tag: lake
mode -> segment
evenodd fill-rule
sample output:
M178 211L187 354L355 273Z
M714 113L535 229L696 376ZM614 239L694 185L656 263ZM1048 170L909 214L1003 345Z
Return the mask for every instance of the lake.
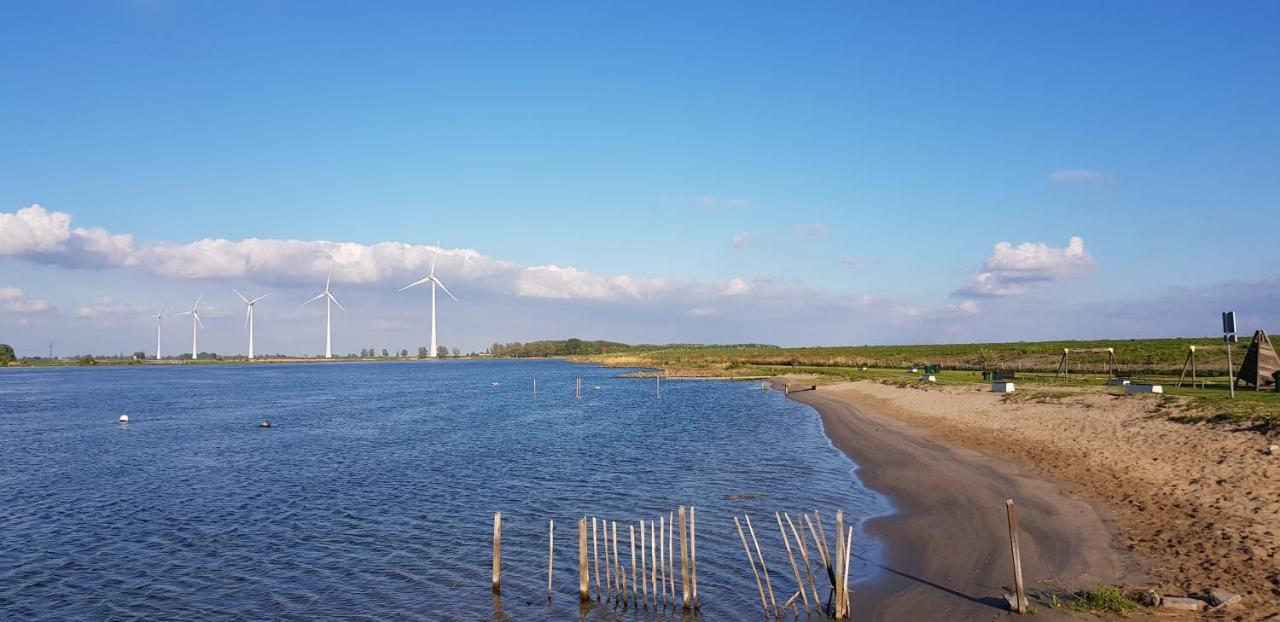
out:
M680 505L696 505L699 594L707 620L759 617L760 599L732 518L750 512L780 602L796 591L773 512L821 511L828 524L837 508L856 520L889 512L888 502L859 483L854 464L827 440L816 412L751 382L664 381L659 399L653 379L618 378L625 371L551 361L464 361L0 369L0 618L20 620L317 620L678 620L679 612L578 606L576 518L585 515L618 520L623 560L629 559L623 524L656 519ZM499 602L489 588L494 511L503 512L503 591ZM870 577L881 545L855 534L855 577ZM547 602L547 520L557 522L554 596ZM583 397L574 397L577 378L582 378ZM115 423L127 411L130 424Z

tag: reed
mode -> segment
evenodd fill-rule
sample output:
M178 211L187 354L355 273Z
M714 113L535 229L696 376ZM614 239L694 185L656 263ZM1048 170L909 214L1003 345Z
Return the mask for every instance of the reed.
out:
M803 603L805 612L808 613L810 608L808 598L805 589L804 582L802 578L791 547L788 535L783 525L780 512L775 512L775 516L780 532L799 591L799 594Z

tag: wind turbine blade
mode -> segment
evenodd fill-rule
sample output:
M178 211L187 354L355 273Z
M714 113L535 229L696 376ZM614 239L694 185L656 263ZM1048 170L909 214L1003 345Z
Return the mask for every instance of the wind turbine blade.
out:
M330 287L333 270L333 267L331 265L326 281L325 291L330 291Z
M440 279L436 277L432 277L432 280L443 289L443 290L449 297L455 301L459 301L447 288Z
M158 316L162 316L164 312L167 308L167 302L162 308L158 314Z
M251 310L251 306L246 306L246 313L244 325L244 330L248 329L249 325Z
M303 303L303 306L310 303L325 297L328 291L323 292Z
M267 293L254 299L250 301L249 302L248 300L249 304L253 304L271 295L271 293Z
M197 312L193 312L193 317L194 317L196 321L202 329L206 327L205 326L199 316Z
M398 291L402 292L406 290L431 281L433 277L431 276L427 276L411 284L401 288Z
M198 297L194 305L193 306L193 310L197 308L200 301L201 301L203 296L203 292L201 292Z
M433 256L431 267L430 274L434 275L437 261L440 253L440 244L438 241L435 254Z
M240 292L234 288L232 288L236 295L244 302L249 304L249 300Z
M335 304L343 311L345 312L345 309L331 293L327 293L328 296L331 301Z
M183 311L185 312L176 313L175 316L184 316L191 315L194 313L191 311Z

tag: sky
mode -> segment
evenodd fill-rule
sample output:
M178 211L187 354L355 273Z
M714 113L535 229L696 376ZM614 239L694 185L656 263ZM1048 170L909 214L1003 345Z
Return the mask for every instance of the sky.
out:
M838 345L1214 335L1220 310L1235 309L1243 331L1280 327L1280 256L1276 224L1280 179L1280 3L949 3L484 3L123 0L89 3L54 0L0 4L0 340L27 354L155 352L156 314L164 307L162 352L190 351L191 320L172 316L201 298L200 351L245 352L244 307L231 288L252 296L272 292L255 310L257 351L313 355L323 350L324 309L300 304L319 292L333 269L335 351L416 348L428 341L428 290L396 291L426 274L439 248L439 276L460 301L439 301L440 343L475 352L494 342L576 337L638 342L760 342L784 345Z

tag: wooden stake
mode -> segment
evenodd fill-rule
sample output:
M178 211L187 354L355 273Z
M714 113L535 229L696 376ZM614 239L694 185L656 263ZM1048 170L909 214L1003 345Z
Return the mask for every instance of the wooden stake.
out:
M847 539L844 545L845 560L842 572L841 603L841 610L845 619L850 618L850 599L848 586L851 555L851 550L853 534L853 528L851 525L848 529Z
M760 580L759 572L757 570L755 561L738 518L735 515L734 521L754 576L757 584L759 596L762 604L762 608L767 616L770 615L770 609L766 600L763 586Z
M842 510L837 510L835 520L836 551L832 561L835 568L835 580L833 584L835 613L837 618L842 617L844 600L841 588L843 581L842 571L844 566L844 515Z
M637 586L637 566L636 553L635 530L634 525L629 525L630 560L631 564L631 576L630 589L631 599L634 603L638 597Z
M652 591L654 606L657 607L659 602L658 579L657 548L658 544L658 539L653 521L649 521L650 565L650 573L652 585Z
M647 559L648 559L646 543L646 537L645 520L640 520L640 584L642 592L642 601L647 607L649 600L649 575Z
M696 523L695 508L691 506L689 510L690 522L690 558L693 605L695 609L699 609L700 605L698 597L697 580L696 539Z
M495 594L500 592L501 551L501 512L496 512L494 516L493 548L492 571L492 590Z
M771 580L768 573L767 565L764 560L760 546L752 525L749 515L745 516L749 533L750 533L758 556L765 582L769 595L772 611L776 613L778 610L775 594L771 585Z
M625 579L622 575L622 565L618 551L617 532L617 526L616 521L612 521L611 524L613 551L615 594L617 598L625 598Z
M592 516L592 531L593 547L594 569L594 576L597 600L601 600L600 563L597 530L597 518Z
M579 589L580 601L585 602L590 600L588 563L586 519L585 516L579 519L578 528L579 568Z
M553 564L554 556L554 520L549 521L549 547L548 570L548 597L550 600L552 593Z
M666 536L665 517L660 516L659 525L659 546L658 550L659 554L659 565L660 571L662 599L665 604L667 597L666 555L665 546L666 548Z
M680 532L679 536L680 540L682 603L684 609L690 609L691 605L691 582L689 570L689 557L687 541L688 536L686 508L679 505Z
M801 537L794 524L788 514L784 514L793 537L797 541L808 580L814 596L814 602L815 606L821 606L821 598L811 568L805 539Z
M668 566L668 575L670 578L670 595L671 603L674 605L676 599L675 582L676 577L674 560L675 554L675 536L674 532L675 526L674 512L669 512L668 520L667 524L668 528L668 558L667 562Z
M605 601L609 600L613 593L613 581L611 573L610 551L609 542L609 521L602 519L604 547L605 585Z
M782 523L781 514L775 511L775 516L788 556L790 564L792 568L806 613L809 611L809 603L808 598L801 575L792 550L789 537Z
M1013 499L1008 499L1006 503L1009 531L1012 553L1017 603L1017 610L1019 614L1026 614L1028 606L1023 580L1016 516Z

